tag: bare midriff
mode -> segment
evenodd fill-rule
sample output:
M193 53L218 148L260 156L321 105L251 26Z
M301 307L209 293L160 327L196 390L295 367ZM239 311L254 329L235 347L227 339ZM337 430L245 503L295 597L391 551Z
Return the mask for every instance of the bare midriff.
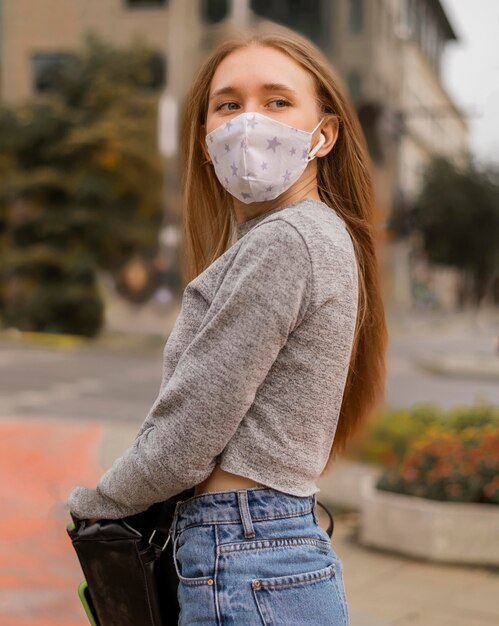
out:
M221 469L217 464L210 476L201 483L195 486L195 496L211 492L233 490L247 488L252 488L265 487L265 485L256 482L248 478L227 472ZM322 529L327 530L328 524L328 520L324 519L319 514L319 524Z
M250 488L265 487L265 485L256 482L249 478L242 476L230 473L224 470L217 464L210 475L202 482L195 486L195 496L205 493L217 491L223 491L240 489L245 488Z

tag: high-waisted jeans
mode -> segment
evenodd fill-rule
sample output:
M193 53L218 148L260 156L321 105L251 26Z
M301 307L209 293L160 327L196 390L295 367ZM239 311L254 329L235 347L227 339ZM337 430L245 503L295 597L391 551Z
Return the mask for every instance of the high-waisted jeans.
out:
M329 536L318 524L316 496L298 497L265 487L206 493L178 502L171 529L174 559L179 579L178 596L180 607L179 626L348 626L349 618L342 571L342 562L332 548Z

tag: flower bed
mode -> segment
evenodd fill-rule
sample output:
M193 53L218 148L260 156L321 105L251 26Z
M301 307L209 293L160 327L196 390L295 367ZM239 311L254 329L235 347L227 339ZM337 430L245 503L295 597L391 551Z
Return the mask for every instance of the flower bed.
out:
M469 427L482 428L489 426L495 426L499 429L499 408L485 404L479 403L468 406L459 406L446 411L439 409L436 405L429 403L421 403L408 408L396 408L386 409L380 413L373 414L366 428L351 444L343 456L348 459L383 466L389 466L399 461L411 446L414 440L423 437L429 428L436 428L440 432L459 432Z
M494 504L499 504L499 428L491 425L482 428L468 427L459 432L443 432L434 427L427 430L424 436L414 441L400 461L389 467L379 476L376 487L381 490L423 497L431 500Z
M419 404L407 409L390 409L372 417L366 429L337 460L330 473L321 479L320 485L327 493L329 499L332 503L349 508L360 509L362 504L360 485L365 475L379 480L378 487L388 491L446 501L479 502L497 504L499 482L497 478L497 457L494 450L499 449L493 433L499 431L499 409L485 404L457 407L445 412L431 404Z
M435 423L424 430L395 462L385 468L378 477L365 477L361 489L361 525L360 540L363 544L396 551L406 554L439 561L499 565L499 452L499 426L492 420L483 420L481 425L470 426L462 420L457 429L456 423L441 424Z
M376 478L366 476L361 487L361 513L359 539L361 544L419 558L445 563L456 563L499 566L499 506L481 503L445 502L380 490L375 487Z

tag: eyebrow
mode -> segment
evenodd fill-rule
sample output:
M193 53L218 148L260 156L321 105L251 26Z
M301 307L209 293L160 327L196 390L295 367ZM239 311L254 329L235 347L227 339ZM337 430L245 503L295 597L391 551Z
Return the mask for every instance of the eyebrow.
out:
M269 91L286 91L290 93L296 94L296 91L284 84L276 83L267 83L262 86L262 90ZM234 87L230 86L226 86L221 88L217 90L211 95L210 100L214 99L216 97L221 95L237 93L238 90Z

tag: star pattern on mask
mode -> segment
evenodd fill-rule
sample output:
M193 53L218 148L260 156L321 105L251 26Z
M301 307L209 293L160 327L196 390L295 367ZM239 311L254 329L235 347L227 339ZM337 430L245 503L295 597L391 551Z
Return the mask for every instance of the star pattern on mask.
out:
M275 153L277 146L281 145L281 141L280 143L275 135L274 138L271 140L267 140L268 144L267 150L271 149L274 153Z
M267 125L256 114L246 117L244 124L234 120L226 121L213 136L208 136L207 141L212 160L223 188L242 200L252 202L263 199L268 201L279 192L289 187L292 180L296 180L298 169L302 171L309 159L310 145L305 145L306 141L296 134L299 129L293 128L296 133L291 136L287 131L280 135L278 129ZM247 189L252 191L242 191L241 186ZM257 124L260 129L254 130ZM256 182L256 189L252 188ZM247 185L251 182L251 188Z

